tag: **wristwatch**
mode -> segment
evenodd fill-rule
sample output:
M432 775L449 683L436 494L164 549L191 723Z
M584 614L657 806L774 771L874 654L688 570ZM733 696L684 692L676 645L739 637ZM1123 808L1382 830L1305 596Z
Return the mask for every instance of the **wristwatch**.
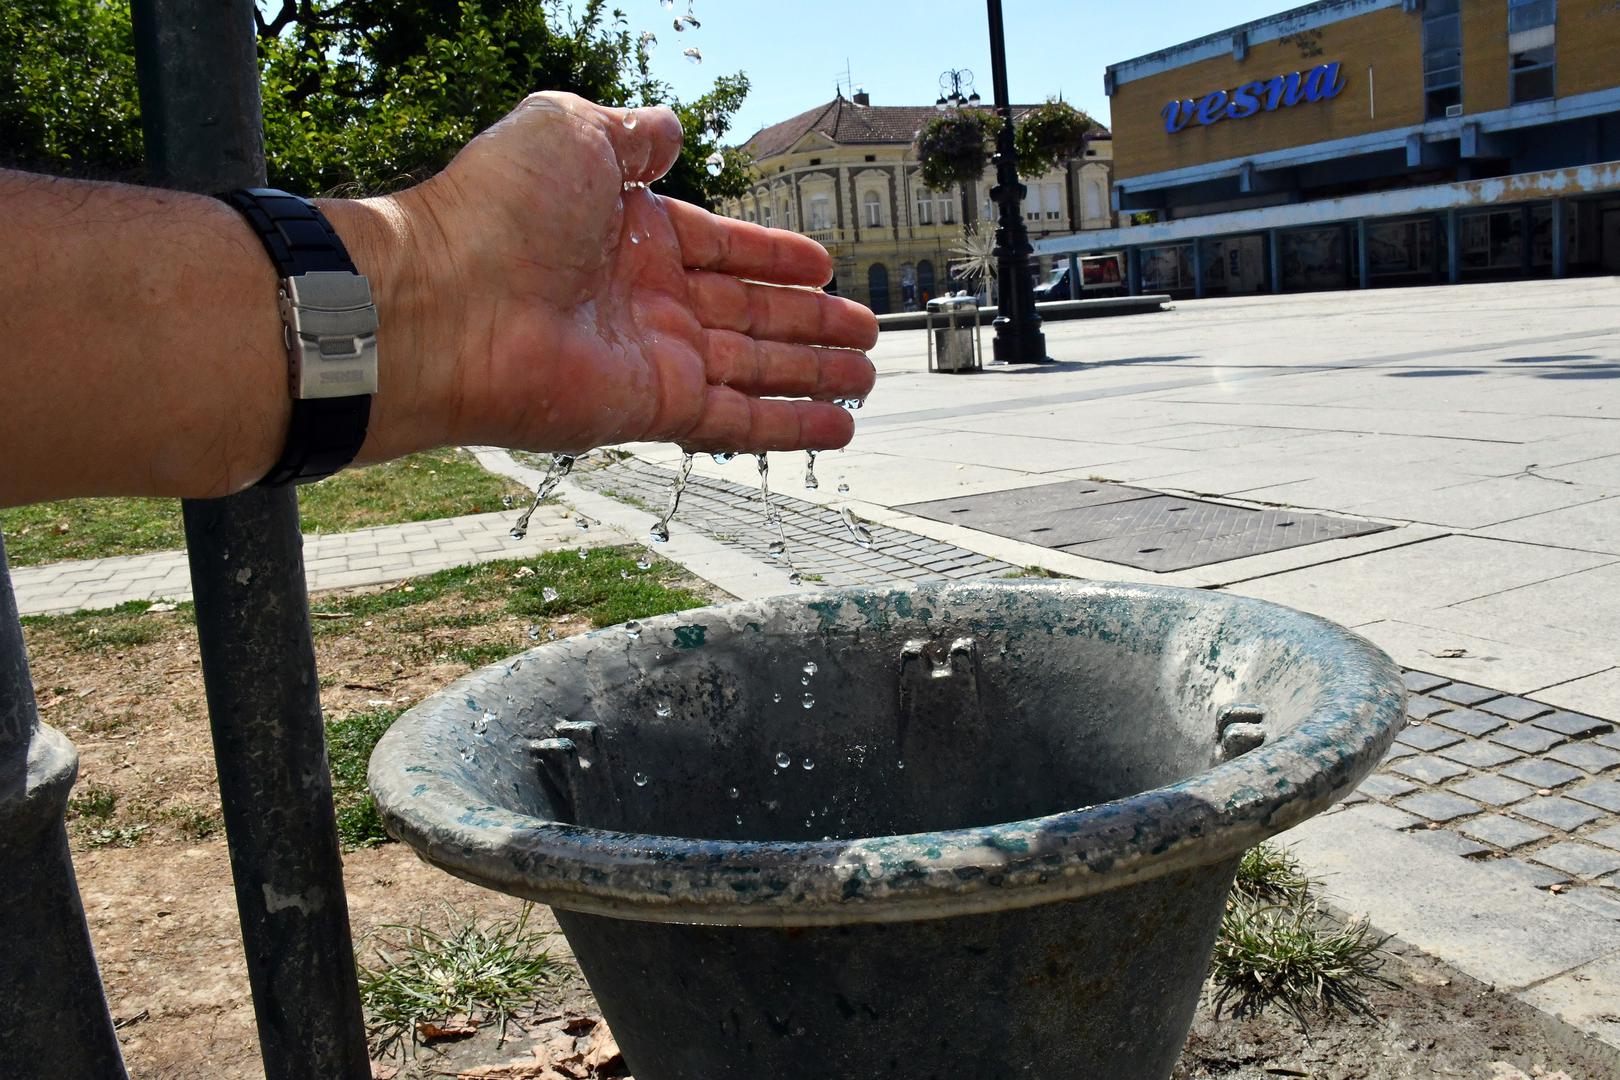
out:
M242 213L262 242L280 277L279 305L288 355L292 411L286 445L279 459L258 485L269 486L315 482L336 472L352 461L365 441L372 399L378 388L377 332L379 323L368 279L357 271L340 238L320 210L306 199L276 189L256 188L231 191L218 197Z

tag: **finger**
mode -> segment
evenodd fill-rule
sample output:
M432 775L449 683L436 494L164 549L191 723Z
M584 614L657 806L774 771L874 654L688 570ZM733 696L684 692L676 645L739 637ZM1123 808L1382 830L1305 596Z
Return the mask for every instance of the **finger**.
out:
M763 342L732 331L706 330L703 349L707 379L712 384L730 387L750 396L805 397L827 400L867 397L875 380L875 371L869 359L859 351L773 342Z
M605 132L619 161L624 181L628 183L651 183L667 173L679 156L683 135L679 119L673 111L663 106L631 109L602 106L576 95L558 92L542 92L530 96L524 104L550 105L560 107Z
M661 203L674 227L685 267L709 270L772 284L820 287L832 279L833 271L832 259L823 246L808 237L751 223L720 217L692 204L665 198Z
M866 350L875 345L878 331L876 318L868 309L852 301L804 289L746 283L728 275L696 269L688 274L689 294L693 310L700 323L707 328L729 330L760 339Z
M727 387L710 386L697 425L677 440L688 452L759 452L807 449L826 450L844 447L854 435L854 422L848 411L829 403L754 398Z

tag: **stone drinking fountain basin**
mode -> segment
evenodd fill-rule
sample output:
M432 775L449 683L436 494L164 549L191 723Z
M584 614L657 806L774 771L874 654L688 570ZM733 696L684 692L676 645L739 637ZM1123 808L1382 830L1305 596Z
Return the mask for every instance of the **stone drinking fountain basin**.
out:
M1405 719L1400 670L1367 641L1314 616L1225 594L1150 586L1003 581L801 594L686 612L559 641L469 675L402 716L377 746L369 779L389 829L433 864L484 887L551 905L637 1080L908 1077L1163 1080L1186 1038L1236 864L1245 849L1329 807L1375 766Z

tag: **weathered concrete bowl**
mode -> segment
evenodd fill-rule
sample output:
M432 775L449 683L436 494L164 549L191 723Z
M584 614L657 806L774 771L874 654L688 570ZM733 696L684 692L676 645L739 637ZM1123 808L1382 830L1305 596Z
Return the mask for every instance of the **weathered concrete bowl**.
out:
M1371 770L1404 720L1400 671L1366 641L1313 615L1207 591L1062 582L996 582L810 594L703 609L551 644L468 676L401 717L375 750L369 778L389 829L429 861L471 882L552 905L638 1080L813 1077L1092 1078L1155 1080L1167 1076L1185 1038L1236 863L1244 849L1326 808Z

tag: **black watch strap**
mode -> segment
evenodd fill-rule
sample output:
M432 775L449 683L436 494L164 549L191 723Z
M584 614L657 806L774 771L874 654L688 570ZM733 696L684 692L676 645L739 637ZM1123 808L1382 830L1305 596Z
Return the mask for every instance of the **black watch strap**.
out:
M359 275L339 236L319 209L306 199L275 189L257 188L234 190L219 196L243 215L260 238L283 283L282 307L287 310L287 280L310 274L335 273ZM294 384L291 420L284 450L272 469L258 482L262 486L315 482L337 472L353 460L366 438L372 395L365 393L336 396L301 396ZM298 347L288 327L288 350Z

